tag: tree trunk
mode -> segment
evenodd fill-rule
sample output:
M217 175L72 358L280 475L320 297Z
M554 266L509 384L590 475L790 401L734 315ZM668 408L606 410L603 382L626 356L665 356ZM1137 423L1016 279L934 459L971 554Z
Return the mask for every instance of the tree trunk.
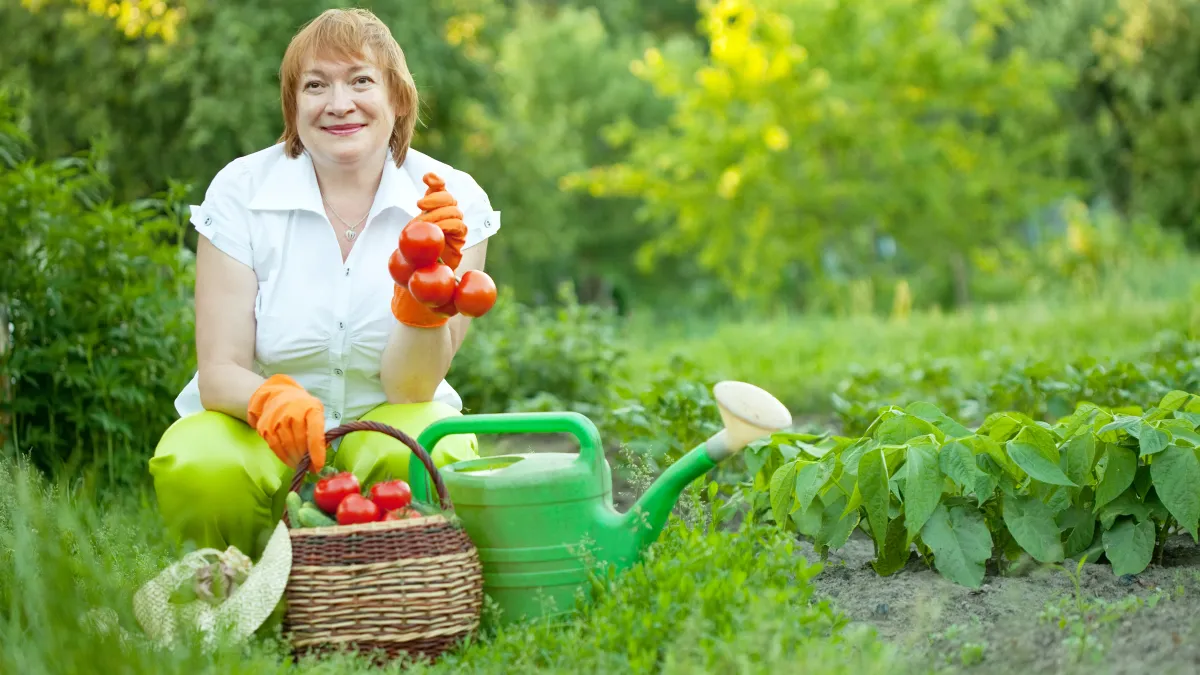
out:
M952 254L950 259L954 280L954 286L956 306L960 307L964 307L970 303L970 297L968 273L968 268L965 256L960 250Z

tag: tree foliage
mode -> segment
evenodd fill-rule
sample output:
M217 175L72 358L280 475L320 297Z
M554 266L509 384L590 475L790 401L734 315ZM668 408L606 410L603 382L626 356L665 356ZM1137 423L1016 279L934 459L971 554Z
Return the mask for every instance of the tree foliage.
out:
M666 54L652 47L634 65L634 72L674 105L669 124L628 133L629 160L582 173L576 185L644 201L646 218L672 224L643 249L646 263L663 254L696 255L703 266L745 296L775 294L793 263L819 273L827 251L861 231L888 235L905 248L937 256L1003 237L1013 224L1066 189L1058 169L1065 138L1057 122L1054 94L1071 81L1063 66L1016 49L995 57L997 32L1012 20L996 3L978 3L962 12L950 12L946 3L929 0L869 0L836 2L724 0L706 4L703 27L709 53Z

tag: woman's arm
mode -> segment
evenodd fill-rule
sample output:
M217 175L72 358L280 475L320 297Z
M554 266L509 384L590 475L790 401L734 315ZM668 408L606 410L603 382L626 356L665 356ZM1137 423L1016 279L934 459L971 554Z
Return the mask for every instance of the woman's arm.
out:
M253 271L216 247L205 236L198 239L195 287L196 339L201 403L205 409L222 412L246 421L249 400L265 379L253 371L256 326L254 308L257 291L257 277Z
M394 326L382 355L380 379L389 403L414 403L431 401L437 387L447 374L454 356L463 343L471 318L460 314L454 316L444 325L434 328L422 328L409 326L397 321ZM462 259L455 271L458 277L472 269L484 271L487 243L486 239L462 252Z

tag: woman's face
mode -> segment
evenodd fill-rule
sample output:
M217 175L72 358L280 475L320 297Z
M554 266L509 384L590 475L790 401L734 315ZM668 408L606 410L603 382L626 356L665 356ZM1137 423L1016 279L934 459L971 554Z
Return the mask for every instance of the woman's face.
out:
M366 61L342 62L323 60L310 60L300 79L296 123L301 141L316 163L328 165L351 165L379 159L386 151L396 118L381 71L371 63Z

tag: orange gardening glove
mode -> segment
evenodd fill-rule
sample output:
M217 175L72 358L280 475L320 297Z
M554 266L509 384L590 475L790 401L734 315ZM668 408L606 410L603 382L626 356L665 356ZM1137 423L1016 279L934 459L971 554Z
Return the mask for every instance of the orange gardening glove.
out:
M463 214L457 205L457 201L446 191L444 182L434 173L428 173L423 176L423 180L427 186L425 197L418 201L417 206L423 211L416 219L437 224L443 231L445 239L445 247L442 254L442 261L453 270L457 269L462 257L461 250L466 241L467 228L463 219Z
M286 375L279 374L269 377L255 392L249 401L247 421L268 444L277 457L293 470L307 451L310 457L310 472L317 473L324 467L326 456L323 404L294 380Z
M425 196L416 203L422 212L413 220L421 220L437 224L442 230L446 242L440 259L453 270L457 268L462 258L461 250L466 238L467 228L457 202L445 188L445 183L435 173L427 173L422 177L427 189ZM394 284L394 293L391 305L393 315L401 322L410 326L425 328L435 328L444 325L456 312L452 304L445 308L433 309L416 300L404 284Z

